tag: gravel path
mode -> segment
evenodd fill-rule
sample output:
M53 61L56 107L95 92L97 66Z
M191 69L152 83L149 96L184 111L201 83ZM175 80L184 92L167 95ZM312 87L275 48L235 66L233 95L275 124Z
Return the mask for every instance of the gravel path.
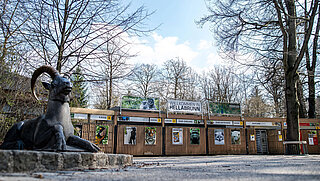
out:
M0 173L0 181L5 180L66 180L68 181L75 180L136 180L140 181L145 180L261 180L279 180L283 181L288 180L320 180L320 155L292 156L287 156L279 155L275 156L259 155L220 155L218 156L193 156L171 157L134 157L134 165L129 167L118 169L89 170L75 171L61 171L53 173L18 173L10 174Z

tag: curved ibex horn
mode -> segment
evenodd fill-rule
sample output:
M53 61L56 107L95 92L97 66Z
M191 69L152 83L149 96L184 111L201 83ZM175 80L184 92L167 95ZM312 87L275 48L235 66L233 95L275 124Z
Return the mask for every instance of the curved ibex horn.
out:
M53 80L58 74L59 76L59 73L51 66L45 65L43 66L42 66L35 70L32 76L31 81L31 87L32 95L38 100L39 100L35 93L35 84L38 77L43 73L48 73Z

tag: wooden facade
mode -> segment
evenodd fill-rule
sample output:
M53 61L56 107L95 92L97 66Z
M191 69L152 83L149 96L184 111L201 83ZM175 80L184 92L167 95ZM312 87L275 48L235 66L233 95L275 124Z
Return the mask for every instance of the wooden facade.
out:
M165 147L165 154L168 155L205 155L206 153L206 145L205 128L203 127L196 127L170 126L166 126L165 129L166 130L165 139L166 146ZM191 140L191 135L190 130L192 129L199 129L200 131L200 140L199 144L192 144L190 140ZM181 129L183 134L181 144L174 144L173 142L174 138L173 131L175 129Z
M150 126L142 125L130 125L124 124L118 126L118 134L117 141L118 139L117 149L117 153L125 154L138 155L162 155L162 127L160 126L153 126L155 125ZM125 143L125 132L127 127L132 128L136 128L136 142L132 144ZM146 128L150 128L148 127L155 128L156 132L155 133L155 143L151 144L147 144L145 141L146 132Z
M129 154L142 156L147 155L210 155L233 154L284 154L284 147L283 143L286 138L286 128L285 119L279 118L275 119L271 118L249 118L237 116L233 117L214 116L208 117L202 115L174 114L147 111L115 110L98 110L71 108L71 113L75 114L72 120L75 126L81 130L81 137L97 144L103 152L110 153ZM307 142L308 154L320 154L320 149L319 140L320 132L319 125L320 119L300 119L300 126L301 140ZM134 141L129 141L129 130L135 130L134 137ZM105 141L97 142L99 135L99 129L104 137Z
M208 154L216 155L221 154L246 154L246 146L245 129L241 128L208 128ZM221 143L217 144L215 138L215 130L223 130L224 134L224 142L222 145ZM231 132L233 131L239 131L240 133L240 142L236 144L232 142L232 136Z

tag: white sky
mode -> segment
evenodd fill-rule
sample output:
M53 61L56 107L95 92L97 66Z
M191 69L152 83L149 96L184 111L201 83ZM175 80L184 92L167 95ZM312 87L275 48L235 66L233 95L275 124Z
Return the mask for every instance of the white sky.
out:
M143 0L124 0L124 3L131 2L132 9L142 5L144 5L150 12L157 11L149 19L146 23L151 27L161 26L148 37L140 37L135 40L136 43L132 50L138 52L138 56L132 59L130 63L153 63L158 65L162 65L167 60L177 57L182 58L190 66L199 73L212 67L215 65L224 63L224 61L220 58L214 45L214 41L212 33L208 29L208 25L201 29L196 25L195 21L207 14L205 3L203 0L163 0L159 1Z

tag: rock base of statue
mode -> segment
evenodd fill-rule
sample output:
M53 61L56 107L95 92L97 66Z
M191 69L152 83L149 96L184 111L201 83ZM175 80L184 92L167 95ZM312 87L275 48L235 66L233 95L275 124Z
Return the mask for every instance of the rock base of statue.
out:
M101 169L114 168L119 168L132 165L133 159L132 155L118 154L93 153L89 152L55 152L37 151L15 150L0 150L0 172L29 172L48 171L71 170Z

